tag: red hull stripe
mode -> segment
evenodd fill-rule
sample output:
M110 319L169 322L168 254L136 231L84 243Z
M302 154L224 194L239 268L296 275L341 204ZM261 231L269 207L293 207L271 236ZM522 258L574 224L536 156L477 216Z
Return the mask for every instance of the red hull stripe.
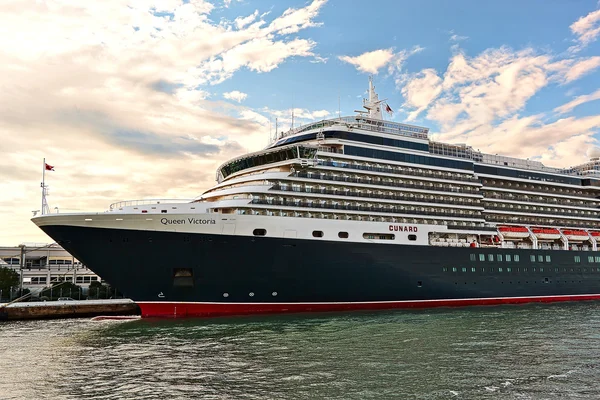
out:
M141 310L142 317L207 317L235 315L306 312L318 312L360 310L402 309L417 308L450 307L477 305L518 304L538 302L542 303L572 301L600 300L600 294L586 294L582 295L567 295L545 296L460 299L420 300L385 302L342 302L320 303L254 303L168 302L137 302Z

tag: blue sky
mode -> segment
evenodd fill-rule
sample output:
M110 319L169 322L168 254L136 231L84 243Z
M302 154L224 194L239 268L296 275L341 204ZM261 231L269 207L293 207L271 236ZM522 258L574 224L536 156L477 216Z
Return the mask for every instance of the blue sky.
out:
M432 139L467 144L486 152L539 160L550 166L575 165L599 154L600 104L600 5L596 0L460 1L401 1L309 0L294 1L208 0L106 0L95 2L5 0L0 10L0 88L0 152L0 244L49 240L29 220L32 211L40 208L41 160L45 157L56 169L47 175L50 208L63 212L106 209L113 201L141 198L194 198L215 183L215 169L228 159L263 148L268 142L270 121L278 118L282 129L289 128L292 104L297 124L337 116L339 95L343 114L350 115L361 106L369 75L373 75L380 98L386 98L395 112L392 119L431 127Z

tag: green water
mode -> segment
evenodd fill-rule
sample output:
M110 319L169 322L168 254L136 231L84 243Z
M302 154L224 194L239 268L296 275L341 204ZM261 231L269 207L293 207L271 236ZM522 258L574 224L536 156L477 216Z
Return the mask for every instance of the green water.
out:
M584 303L406 311L182 320L92 321L85 319L2 323L0 327L0 399L556 399L600 399L600 302Z

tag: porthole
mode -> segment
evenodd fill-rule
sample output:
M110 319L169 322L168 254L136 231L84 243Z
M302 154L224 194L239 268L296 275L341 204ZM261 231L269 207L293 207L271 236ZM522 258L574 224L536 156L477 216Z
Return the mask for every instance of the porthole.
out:
M276 292L272 292L272 296L274 297L277 296L278 293Z
M412 241L416 241L417 240L417 236L413 234L409 234L411 235L408 235L408 240Z
M323 232L321 231L313 231L312 234L313 237L323 237Z
M224 294L223 292L223 297L225 298L229 297L229 295L226 291Z
M339 238L344 238L344 239L349 237L348 232L339 232L338 235Z
M250 292L249 295L250 297L254 297L254 292Z
M255 236L265 236L266 234L266 229L258 228L256 229L254 229L253 234Z

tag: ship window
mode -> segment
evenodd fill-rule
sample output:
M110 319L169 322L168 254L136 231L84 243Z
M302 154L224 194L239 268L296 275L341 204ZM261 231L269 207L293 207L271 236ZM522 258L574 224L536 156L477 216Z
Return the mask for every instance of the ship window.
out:
M550 255L546 255L545 257L545 261L547 262L551 262L551 257Z
M266 234L266 229L254 229L253 234L255 236L265 236Z
M545 271L544 270L543 267L540 267L539 270L541 272Z
M508 253L505 257L505 261L507 262L511 262L511 255L509 254Z
M479 254L479 260L481 261L485 261L485 255L483 254Z
M394 234L371 233L370 233L363 233L363 238L365 239L369 239L388 240L394 240L395 236Z
M507 267L506 270L507 272L511 272L511 268L509 267Z
M523 268L523 272L527 272L529 270L526 268L527 267Z
M497 256L497 261L502 261L502 255L501 254L497 254L496 258Z
M347 238L349 237L348 232L339 232L338 235L339 238Z
M520 256L518 255L514 255L514 260L515 262L519 262L520 258Z
M542 255L538 255L538 260L539 262L543 262L543 256Z
M411 235L408 235L408 240L411 241L415 241L417 238L417 236L413 234L409 234Z
M530 260L531 262L535 262L535 255L530 255Z
M503 272L503 268L501 267L499 267L498 270L498 272Z
M313 231L312 234L313 237L323 237L323 232L321 231Z
M471 272L476 272L476 268L474 267L472 267L471 270Z
M167 210L161 210L161 213L167 213Z
M443 267L443 272L447 272L448 270L448 268L447 267Z
M555 272L559 272L559 268L555 268Z
M594 261L594 257L592 256L588 256L588 261L589 263L593 263Z
M418 287L422 287L422 281L418 281L417 284Z
M462 272L467 272L467 270L464 266L462 269Z
M470 254L470 260L472 261L476 261L476 255L474 254Z
M580 256L574 256L574 262L576 263L580 263L581 261Z
M173 268L173 286L180 287L194 287L193 276L193 270L190 268Z
M534 266L532 269L532 272L536 272L536 268Z
M453 272L457 272L457 268L455 267L453 267L452 270Z
M488 260L490 261L494 261L494 259L493 254L489 254L488 256Z
M595 256L595 261L596 263L600 263L600 257L599 256Z

